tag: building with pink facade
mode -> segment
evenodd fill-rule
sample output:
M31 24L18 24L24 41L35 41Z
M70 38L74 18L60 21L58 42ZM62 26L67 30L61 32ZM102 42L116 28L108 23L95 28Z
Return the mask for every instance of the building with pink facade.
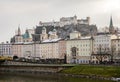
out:
M59 43L59 55L60 57L58 58L63 59L64 59L64 58L66 54L66 40L61 40L57 43Z
M21 43L18 44L19 43L13 44L12 45L12 52L13 56L23 57L22 51L23 53L22 49L23 51L22 47L23 49L23 44Z

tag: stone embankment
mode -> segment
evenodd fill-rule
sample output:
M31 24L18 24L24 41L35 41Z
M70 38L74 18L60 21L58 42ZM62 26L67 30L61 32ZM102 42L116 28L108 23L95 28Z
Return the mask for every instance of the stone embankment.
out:
M69 68L75 66L73 65L58 64L36 64L32 63L20 62L6 61L8 62L4 62L4 63L0 65L0 72L10 72L15 73L13 72L17 73L15 72L24 73L56 73L64 69Z
M76 65L64 64L35 64L31 63L17 62L8 61L0 65L0 72L13 73L20 73L24 74L22 73L33 74L54 74L60 76L69 77L67 76L74 77L82 78L97 79L107 80L111 80L115 81L120 80L119 78L110 77L106 77L98 75L92 74L94 75L88 74L89 75L85 74L79 74L65 73L60 71L68 68L74 67Z

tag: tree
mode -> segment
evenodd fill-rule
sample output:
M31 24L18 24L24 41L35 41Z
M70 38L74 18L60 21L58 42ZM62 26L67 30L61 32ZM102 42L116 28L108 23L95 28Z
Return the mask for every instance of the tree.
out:
M116 48L114 44L112 44L111 47L110 53L111 59L111 63L113 63L113 58L115 54L116 50Z
M120 50L119 48L117 54L116 58L116 62L119 63L120 63Z
M108 58L110 54L109 53L109 48L105 47L100 44L98 48L97 54L95 54L96 58L99 62L100 64L104 63L106 58Z
M67 62L67 57L65 52L64 57L64 64L68 63Z

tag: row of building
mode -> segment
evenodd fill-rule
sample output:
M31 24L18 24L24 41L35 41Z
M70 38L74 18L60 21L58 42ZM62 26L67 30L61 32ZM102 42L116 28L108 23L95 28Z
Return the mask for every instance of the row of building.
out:
M82 37L80 33L77 31L72 31L74 32L70 33L70 39L63 40L63 39L56 37L52 38L42 38L45 39L41 42L34 42L29 38L31 37L26 37L26 39L22 36L16 35L15 43L1 43L0 46L0 55L8 55L22 57L28 58L29 57L39 57L42 59L64 59L65 54L67 57L67 63L78 63L87 64L91 62L95 63L99 63L101 61L110 61L112 56L114 60L119 60L120 58L120 40L119 35L109 34L101 34L96 36L92 36ZM28 40L29 41L24 41L24 40ZM101 58L103 59L100 59Z
M67 63L74 63L83 64L96 63L114 61L119 61L120 59L120 36L118 32L114 29L112 21L112 17L110 21L109 32L99 33L95 34L97 35L92 35L92 32L90 36L81 36L81 33L76 30L72 31L69 36L69 38L65 38L63 39L59 37L58 38L57 31L55 28L49 32L47 34L47 30L45 26L44 28L43 26L41 34L36 34L39 35L40 41L34 39L36 38L34 37L35 31L34 29L27 29L23 35L21 32L20 27L18 27L18 29L12 39L12 42L8 43L1 43L0 46L0 55L5 55L22 57L26 58L33 57L38 57L41 59L64 59L65 55L66 57Z

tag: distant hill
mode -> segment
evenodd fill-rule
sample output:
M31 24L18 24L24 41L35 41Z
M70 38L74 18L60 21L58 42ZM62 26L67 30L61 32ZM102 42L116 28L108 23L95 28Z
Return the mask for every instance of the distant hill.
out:
M80 32L82 36L92 35L91 34L91 33L94 34L98 33L97 32L97 26L95 25L91 25L80 24L76 25L67 25L63 27L58 27L50 26L45 26L46 28L47 29L47 33L49 33L49 31L51 31L55 28L57 31L57 33L59 37L64 39L69 37L69 35L72 31L76 30ZM44 26L37 26L36 25L35 34L33 37L34 42L35 41L39 41L40 39L40 34L42 33L42 29Z

